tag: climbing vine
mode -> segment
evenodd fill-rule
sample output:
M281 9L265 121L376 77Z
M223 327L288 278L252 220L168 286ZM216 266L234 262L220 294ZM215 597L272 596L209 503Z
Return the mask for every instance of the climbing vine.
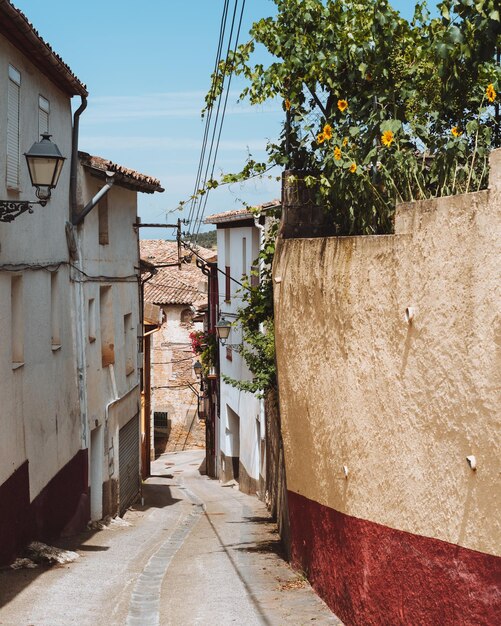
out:
M272 265L278 231L280 212L280 207L266 211L266 224L264 237L259 255L254 264L250 278L244 277L240 293L242 297L243 305L238 311L235 323L242 329L242 343L237 349L245 361L251 372L253 377L251 381L242 381L223 375L223 380L239 389L255 393L261 398L269 388L276 387L275 344L274 333L273 310ZM259 209L251 209L255 214L259 214Z

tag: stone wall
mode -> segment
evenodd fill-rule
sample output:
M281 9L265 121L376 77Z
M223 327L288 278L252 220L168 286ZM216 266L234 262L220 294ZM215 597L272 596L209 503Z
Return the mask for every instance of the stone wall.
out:
M292 559L341 618L348 624L417 623L464 624L493 624L500 612L501 542L500 442L501 334L501 150L491 154L491 185L488 191L398 206L394 236L280 240L274 266L277 355L281 414L290 511Z
M193 365L197 359L193 354L189 337L191 331L202 328L200 324L195 324L188 319L189 305L163 305L166 320L159 332L152 334L152 396L153 412L168 412L168 432L164 434L168 438L167 449L175 451L195 446L203 447L205 440L205 424L199 421L197 410L197 397L190 385L198 392L199 384L193 370Z

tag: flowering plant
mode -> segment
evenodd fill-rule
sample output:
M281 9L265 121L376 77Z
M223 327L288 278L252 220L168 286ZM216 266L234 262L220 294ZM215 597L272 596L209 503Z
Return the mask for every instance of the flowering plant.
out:
M199 356L203 368L203 372L206 374L210 368L216 365L217 353L217 340L214 331L192 331L189 335L192 350L195 355Z
M241 95L255 105L276 97L283 102L285 120L279 140L268 144L269 163L311 173L305 182L317 189L318 203L326 208L339 234L391 233L395 203L484 189L488 179L488 153L501 143L498 93L501 88L501 72L495 51L501 49L501 29L499 0L443 0L437 5L439 17L431 18L424 3L417 3L412 23L404 19L384 0L276 0L277 15L254 23L250 41L242 45L220 65L246 77L249 83ZM256 45L261 43L275 59L268 67L250 62ZM213 88L207 98L208 106L217 98L223 85L220 72L213 76Z

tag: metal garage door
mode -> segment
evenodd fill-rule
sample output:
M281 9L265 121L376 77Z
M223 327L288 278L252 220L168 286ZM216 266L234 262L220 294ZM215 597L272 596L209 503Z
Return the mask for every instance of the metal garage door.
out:
M138 496L140 491L140 442L139 413L127 423L124 427L119 430L119 502L120 514L121 516Z

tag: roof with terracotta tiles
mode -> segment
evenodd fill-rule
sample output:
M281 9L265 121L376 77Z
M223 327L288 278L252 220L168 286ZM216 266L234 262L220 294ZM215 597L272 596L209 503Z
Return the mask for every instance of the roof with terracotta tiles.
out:
M169 271L165 268L160 270L150 281L146 282L144 286L145 300L157 304L182 304L191 305L200 299L200 292L196 287L188 285L177 277L173 271ZM203 276L200 271L200 276Z
M112 172L115 174L114 179L117 184L126 188L147 193L164 192L159 180L149 175L143 174L115 163L98 156L94 156L84 152L79 151L79 158L82 165L104 179L107 172Z
M145 299L156 304L179 304L192 305L196 307L202 306L207 303L207 293L201 289L202 284L206 283L206 277L197 266L194 258L188 257L189 251L181 248L182 257L191 261L182 263L180 267L176 265L168 267L157 267L157 273L144 284L145 294ZM158 266L167 263L176 263L178 259L178 253L177 242L161 240L140 240L141 259ZM204 258L214 258L215 252L204 248L198 248L197 253Z
M149 262L159 264L173 262L177 262L178 258L178 247L176 241L170 241L154 239L145 239L140 241L141 257ZM198 255L207 261L211 261L217 257L217 251L198 246L196 249ZM181 249L181 256L186 258L190 256L190 250L183 247Z
M58 54L56 54L49 44L42 39L38 32L29 21L27 17L8 0L0 0L0 34L4 36L16 47L43 73L62 90L70 96L78 95L87 96L88 92L86 87L76 76Z
M230 222L236 222L244 220L253 219L255 214L250 208L243 208L241 209L228 211L211 215L205 218L204 223L207 224L214 224ZM280 206L281 201L276 199L252 208L258 209L263 211Z

